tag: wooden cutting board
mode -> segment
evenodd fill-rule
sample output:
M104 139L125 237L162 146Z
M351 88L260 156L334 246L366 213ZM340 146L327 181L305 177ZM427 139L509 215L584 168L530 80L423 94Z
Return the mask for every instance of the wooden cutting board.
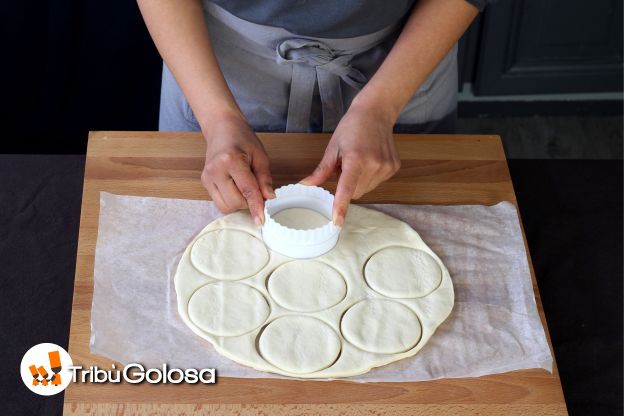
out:
M517 371L477 378L395 383L355 383L347 381L305 381L270 379L219 378L216 385L164 384L93 384L73 383L65 390L65 414L128 414L199 413L245 415L313 415L397 414L402 415L498 414L513 415L558 415L567 413L556 365L553 375L541 369ZM69 347L74 364L110 369L111 360L89 353L90 322L95 248L97 235L100 191L118 194L193 199L208 199L199 179L203 165L205 145L200 133L110 132L92 132L89 137L86 163ZM403 167L392 179L358 201L362 203L454 204L475 204L490 205L503 201L517 202L499 136L431 135L395 135ZM330 135L322 134L259 134L270 158L275 187L298 181L310 173L321 158ZM550 341L539 293L531 266L534 289L539 313ZM335 180L324 185L333 192Z

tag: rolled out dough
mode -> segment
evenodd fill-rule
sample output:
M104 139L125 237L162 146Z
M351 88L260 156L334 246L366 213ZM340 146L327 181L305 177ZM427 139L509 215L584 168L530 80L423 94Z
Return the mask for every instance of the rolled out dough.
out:
M338 303L345 297L347 288L345 282L340 273L327 264L313 260L296 260L280 266L272 273L268 280L268 291L272 298L284 308L301 312L313 312L328 308Z
M288 372L305 374L321 370L330 366L337 358L341 349L341 342L337 333L327 324L318 319L307 316L284 316L269 323L261 334L259 340L259 350L263 357L277 367ZM293 351L298 352L293 355Z
M347 340L363 350L373 352L389 354L404 352L416 345L421 335L421 327L417 316L406 306L400 303L389 300L369 299L357 303L347 310L342 320L341 329L344 336ZM380 316L391 317L391 319L379 319Z
M262 240L247 232L239 230L225 228L212 231L201 236L193 245L190 255L191 261L197 270L218 280L238 280L255 274L266 264L269 258L269 253ZM245 251L245 261L240 260L241 255L232 255L232 248L238 248Z
M188 308L189 317L193 323L205 331L221 336L234 336L243 334L260 326L269 315L270 309L263 295L255 289L242 283L230 282L217 282L200 287L192 296L189 301Z
M400 298L404 297L413 298L424 296L431 292L440 284L442 277L442 271L435 259L424 251L400 246L394 246L385 248L374 254L365 265L364 274L367 282L372 289L383 295L394 298Z
M186 248L174 278L179 313L185 323L197 334L207 340L222 354L237 362L257 369L300 378L339 378L364 373L375 367L412 356L420 350L450 313L454 302L453 287L447 268L409 225L382 213L357 206L351 206L337 245L327 253L312 260L295 260L268 250L262 241L261 233L247 212L239 212L225 216L208 225ZM289 210L284 216L315 229L313 214Z

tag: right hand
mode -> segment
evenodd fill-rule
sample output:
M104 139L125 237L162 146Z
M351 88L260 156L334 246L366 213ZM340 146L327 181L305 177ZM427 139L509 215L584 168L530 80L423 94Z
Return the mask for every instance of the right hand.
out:
M269 159L260 141L246 121L241 117L237 117L223 118L218 122L203 130L207 143L205 164L201 177L202 183L221 212L228 213L248 208L255 223L259 226L264 223L264 199L270 199L276 197L272 188L272 180L269 168Z

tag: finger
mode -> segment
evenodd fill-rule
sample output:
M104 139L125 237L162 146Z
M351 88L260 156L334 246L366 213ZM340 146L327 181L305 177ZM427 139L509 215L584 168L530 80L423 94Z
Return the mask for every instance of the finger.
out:
M376 188L382 183L392 178L396 173L400 167L400 160L398 159L390 158L390 161L384 164L382 168L375 173L371 175L371 179L366 188L365 193L369 192Z
M201 176L202 183L209 194L212 201L216 204L218 209L223 213L228 213L234 210L229 209L212 178L204 171Z
M386 170L382 169L374 171L371 169L361 176L358 182L358 185L354 194L353 199L359 199L365 194L375 189L378 185L386 180L389 176Z
M351 199L356 200L360 199L366 193L375 188L376 185L374 183L375 181L374 176L363 174L359 178L356 187L355 191Z
M343 161L342 166L342 172L339 178L333 205L333 213L332 218L335 225L342 227L344 223L344 219L346 215L350 201L355 193L358 186L358 182L361 175L360 168L353 164Z
M238 210L247 208L247 204L245 200L241 194L238 188L231 177L225 177L215 181L216 187L228 208L228 211L231 212Z
M234 211L229 209L218 189L214 183L207 183L206 188L208 191L212 200L217 206L218 209L223 213L228 213Z
M272 186L272 178L270 172L268 156L262 151L256 151L252 158L252 169L255 175L264 199L272 199L276 197Z
M335 170L338 157L338 153L336 149L332 148L327 148L322 159L315 169L312 174L300 181L301 184L311 186L318 186L325 182L332 174Z
M255 223L259 226L264 223L264 200L256 178L248 165L242 163L230 169L230 174L235 183L246 202Z

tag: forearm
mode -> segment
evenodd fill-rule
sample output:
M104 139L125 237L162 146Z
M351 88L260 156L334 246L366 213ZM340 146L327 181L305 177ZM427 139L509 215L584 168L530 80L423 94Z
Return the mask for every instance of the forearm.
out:
M404 107L428 76L463 34L479 11L464 0L418 0L402 32L388 55L376 73L353 101L352 108L363 108L375 111L394 124Z
M215 120L230 117L243 117L222 75L211 44L201 5L199 0L138 0L138 4L147 26L159 52L173 74L189 102L202 129L214 124Z

